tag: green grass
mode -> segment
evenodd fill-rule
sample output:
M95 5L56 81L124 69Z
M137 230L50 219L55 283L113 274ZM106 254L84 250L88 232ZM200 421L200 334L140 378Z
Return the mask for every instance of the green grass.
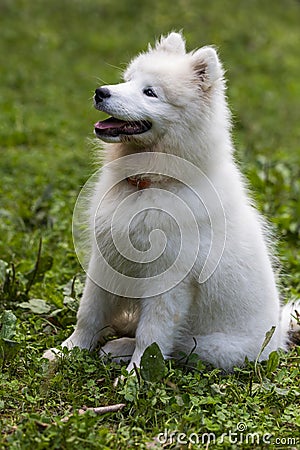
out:
M282 264L282 290L285 300L299 298L300 274L299 240L300 234L299 172L300 158L300 85L299 81L300 3L294 0L187 1L83 0L2 0L0 4L0 86L1 201L0 208L0 310L2 325L0 332L0 405L1 419L0 449L91 449L160 448L155 438L166 429L191 436L190 448L207 448L206 444L192 444L205 433L214 433L219 440L209 448L297 448L289 439L297 438L299 446L300 351L298 347L288 354L272 355L268 363L252 364L226 377L218 371L205 369L200 363L194 372L168 362L162 379L151 383L143 378L126 378L115 388L112 381L125 371L120 366L102 363L95 354L76 352L60 361L56 368L49 368L41 357L43 350L59 343L71 333L82 288L83 275L73 248L71 229L73 207L80 189L94 169L91 147L88 141L100 114L92 108L91 96L98 84L117 82L127 61L156 37L173 29L184 29L189 49L206 44L215 44L218 48L229 78L228 97L233 113L237 158L248 177L260 209L273 224L278 238L278 254ZM122 411L101 416L90 413L80 416L75 412L84 405L92 407L116 403L126 403ZM235 432L239 423L247 425L242 444L230 442L228 431ZM261 443L246 441L246 432L259 434ZM68 423L60 420L74 412ZM228 434L223 443L219 441L224 432ZM177 448L187 448L187 444L178 444Z

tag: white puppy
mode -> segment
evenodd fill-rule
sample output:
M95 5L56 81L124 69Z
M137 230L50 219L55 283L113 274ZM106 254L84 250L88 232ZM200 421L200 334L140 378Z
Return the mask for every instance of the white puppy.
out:
M234 161L230 129L230 114L227 108L222 66L214 49L208 46L187 54L182 34L172 33L132 61L125 73L124 83L97 88L95 94L95 108L113 116L95 125L95 135L105 142L105 165L95 186L90 208L90 223L92 247L85 289L78 313L78 320L74 333L61 345L70 349L74 347L93 349L108 334L122 337L106 343L101 350L101 355L110 354L116 359L129 359L128 371L139 364L144 350L155 341L166 358L194 351L203 360L225 370L257 358L267 332L275 326L275 333L260 357L265 359L271 351L287 346L289 314L284 314L285 322L281 323L281 308L264 224L248 196L244 181ZM57 352L53 348L44 354L50 360Z

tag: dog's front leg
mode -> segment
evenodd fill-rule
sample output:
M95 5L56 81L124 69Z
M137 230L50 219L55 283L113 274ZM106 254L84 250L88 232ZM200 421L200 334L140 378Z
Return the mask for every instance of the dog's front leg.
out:
M89 277L87 277L83 295L77 315L77 323L74 331L71 336L60 345L69 349L70 350L75 347L82 349L86 349L93 350L101 337L111 333L113 331L108 326L111 322L113 303L108 297L109 294L92 281ZM48 359L51 360L60 355L59 350L53 348L46 351L43 356Z
M96 284L87 276L86 284L77 315L77 323L74 331L70 337L62 343L63 348L65 346L69 348L78 347L93 350L102 336L109 334L108 325L111 320L111 316L112 302L107 298L108 294Z
M170 357L172 353L175 339L179 332L181 323L186 316L190 303L187 295L183 296L180 292L174 290L159 296L142 300L140 317L136 332L136 346L131 361L126 370L130 372L135 366L139 367L141 358L146 348L153 343L156 342L159 346L164 358Z

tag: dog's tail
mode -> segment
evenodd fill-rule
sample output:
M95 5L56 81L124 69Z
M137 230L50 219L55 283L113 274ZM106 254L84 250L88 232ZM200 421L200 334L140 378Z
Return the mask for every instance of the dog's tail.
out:
M296 345L300 345L300 300L296 300L288 303L283 306L281 313L281 322L283 330L287 330L288 338L288 345L291 346Z

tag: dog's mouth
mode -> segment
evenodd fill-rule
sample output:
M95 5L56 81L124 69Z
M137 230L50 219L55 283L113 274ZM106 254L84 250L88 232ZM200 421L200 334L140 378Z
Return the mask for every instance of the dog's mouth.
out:
M117 137L121 135L128 135L126 136L141 134L146 132L150 130L152 126L150 122L146 120L134 121L127 121L115 118L116 117L111 117L105 120L97 122L94 126L96 136L100 138L106 138L113 137L111 138Z

